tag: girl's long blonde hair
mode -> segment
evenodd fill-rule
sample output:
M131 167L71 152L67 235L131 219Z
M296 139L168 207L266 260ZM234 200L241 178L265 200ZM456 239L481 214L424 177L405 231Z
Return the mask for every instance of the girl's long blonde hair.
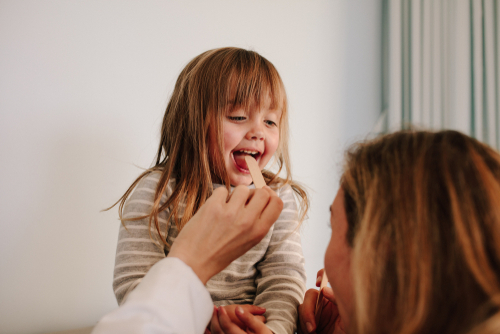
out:
M500 156L496 151L472 138L455 131L429 132L402 131L354 146L348 153L341 184L345 194L345 205L348 223L347 241L353 246L353 259L352 266L354 283L355 309L352 330L357 333L500 333Z
M288 151L288 120L287 99L283 83L275 67L266 59L257 53L237 48L228 47L206 51L190 61L180 74L164 115L161 132L161 138L154 166L143 173L136 179L115 205L119 203L119 213L121 221L149 218L149 227L155 226L155 230L162 236L158 218L159 212L169 209L168 219L173 220L180 231L183 227L204 203L213 191L213 181L224 184L229 191L231 185L226 170L223 157L223 121L227 112L235 108L249 108L259 106L270 96L271 100L270 109L281 109L282 114L279 125L280 141L274 157L278 167L277 174L266 170L262 171L267 184L275 190L289 184L300 199L301 220L308 210L308 199L305 190L291 179L291 169ZM155 170L161 173L154 197L154 202L151 213L146 216L123 219L123 210L127 199L141 179ZM175 178L175 185L171 196L160 206L161 196L166 193L168 182ZM218 148L210 148L210 130L215 133ZM285 174L285 179L277 176L282 170ZM166 240L161 239L165 245Z

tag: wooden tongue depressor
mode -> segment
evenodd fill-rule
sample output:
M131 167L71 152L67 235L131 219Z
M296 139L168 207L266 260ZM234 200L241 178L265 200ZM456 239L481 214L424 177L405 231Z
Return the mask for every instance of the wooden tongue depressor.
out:
M245 159L246 162L254 184L257 189L264 187L266 184L262 175L259 167L256 161L252 156L246 154Z
M323 306L322 300L323 296L323 288L327 286L328 282L328 279L326 275L325 271L323 271L320 287L320 288L316 304L315 318L316 322L316 326L318 326Z

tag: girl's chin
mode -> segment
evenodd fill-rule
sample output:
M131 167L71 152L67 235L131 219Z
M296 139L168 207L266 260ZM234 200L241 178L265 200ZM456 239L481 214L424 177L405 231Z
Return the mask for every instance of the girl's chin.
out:
M230 178L231 186L237 187L235 186L243 185L248 186L252 184L252 180L250 175L244 176L234 176L230 175Z

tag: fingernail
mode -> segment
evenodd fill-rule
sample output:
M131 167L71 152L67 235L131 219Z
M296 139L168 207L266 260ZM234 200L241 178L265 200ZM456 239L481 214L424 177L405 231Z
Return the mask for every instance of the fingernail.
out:
M313 325L309 322L307 322L306 325L306 327L309 333L311 333L313 330Z
M330 299L334 298L334 294L332 289L329 287L324 287L323 290L323 296L324 296L329 299Z
M318 276L316 280L316 285L320 284L322 280L322 277L320 276Z
M236 307L236 312L240 314L241 315L243 315L244 312L243 309L239 306Z

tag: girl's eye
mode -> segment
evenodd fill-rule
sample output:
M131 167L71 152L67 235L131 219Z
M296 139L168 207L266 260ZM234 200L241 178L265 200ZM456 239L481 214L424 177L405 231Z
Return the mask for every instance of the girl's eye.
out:
M274 121L268 120L267 120L264 122L268 125L273 126L277 126L277 125Z
M246 117L242 116L228 116L228 119L234 121L242 121L246 119Z

